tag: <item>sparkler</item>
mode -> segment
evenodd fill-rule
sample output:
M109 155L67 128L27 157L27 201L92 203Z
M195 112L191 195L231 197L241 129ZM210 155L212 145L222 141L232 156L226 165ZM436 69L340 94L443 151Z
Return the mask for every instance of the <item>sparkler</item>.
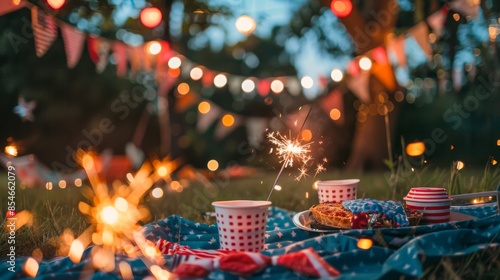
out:
M278 132L270 132L267 136L270 142L276 146L276 154L282 164L281 168L274 182L267 198L268 202L285 168L293 166L295 162L302 164L299 168L299 175L294 179L298 181L308 175L308 163L312 160L310 146L313 142L302 144L299 138L311 111L310 107L306 115L302 124L294 140L291 136L286 137ZM317 165L316 171L315 175L325 170L323 163ZM271 149L271 153L275 150ZM323 162L327 162L325 158ZM298 123L295 120L295 125Z

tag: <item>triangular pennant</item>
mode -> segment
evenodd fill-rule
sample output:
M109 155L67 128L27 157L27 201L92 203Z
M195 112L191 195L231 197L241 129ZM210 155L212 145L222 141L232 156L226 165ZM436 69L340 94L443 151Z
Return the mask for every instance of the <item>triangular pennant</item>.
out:
M113 45L113 56L116 63L116 71L117 76L122 77L126 75L127 71L127 65L128 61L127 57L128 47L123 43L119 42L115 42Z
M141 47L133 47L129 49L130 65L132 74L134 74L144 69L143 65L144 59L144 49Z
M61 29L66 55L68 68L74 68L80 59L83 48L85 41L85 34L73 27L67 24L61 24Z
M449 1L449 7L454 11L458 12L467 17L470 17L474 19L477 18L479 11L479 5L480 1L462 0L455 0L453 1Z
M109 60L109 55L111 48L111 44L108 40L100 39L99 42L97 52L98 56L98 60L96 64L96 69L98 73L99 73L103 72L107 65Z
M0 7L0 16L5 14L13 12L27 5L25 3L24 1L20 1L4 0L5 1L0 1L1 2Z
M246 128L248 140L251 147L255 147L257 148L261 147L263 142L267 126L268 126L269 122L270 121L266 118L252 117L246 119Z
M368 71L362 71L356 76L351 76L347 81L347 85L348 87L353 93L361 101L366 104L370 103L371 99L369 89L369 84L370 72Z
M396 81L394 76L393 69L391 65L388 60L386 50L382 47L378 47L373 49L371 53L372 59L373 57L374 62L372 66L371 71L373 75L377 80L381 82L384 87L389 91L395 90L396 86Z
M234 119L234 121L232 125L228 126L224 125L222 121L219 121L217 125L215 130L214 137L217 141L223 139L243 123L242 117L237 115L232 115Z
M214 104L210 102L209 101L210 106L210 110L204 114L198 112L198 118L196 128L198 132L202 133L206 131L213 123L215 120L219 118L222 113L222 111L219 107Z
M429 16L426 20L432 31L438 38L443 34L444 26L446 19L449 10L445 4L440 10L435 12Z
M175 111L180 113L183 112L189 108L191 108L198 100L198 96L197 94L189 93L185 95L184 95L179 98L176 99L175 106Z
M97 63L99 59L98 52L98 48L99 42L98 38L93 36L89 36L87 40L87 43L89 55L91 59L94 63L95 64Z
M47 51L55 40L57 36L57 26L54 18L42 11L39 11L36 6L31 9L32 21L32 25L33 29L36 52L37 57L42 57Z
M402 66L406 66L407 60L406 62L406 57L404 47L404 43L405 39L404 36L398 36L398 37L391 39L387 42L387 52L390 59L394 64L395 65Z
M432 49L429 42L429 32L427 24L425 22L421 22L409 30L409 34L411 34L422 49L428 59L432 59Z
M212 71L208 69L205 69L204 73L201 79L201 82L203 86L208 87L212 86L214 77L215 77L215 73Z
M413 69L421 65L425 64L428 60L428 56L419 44L415 38L415 37L410 35L406 37L404 43L404 47L406 58L407 64L409 69Z

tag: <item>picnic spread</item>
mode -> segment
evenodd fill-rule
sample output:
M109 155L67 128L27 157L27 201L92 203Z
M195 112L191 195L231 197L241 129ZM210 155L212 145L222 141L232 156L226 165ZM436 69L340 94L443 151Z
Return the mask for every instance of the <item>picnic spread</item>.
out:
M265 235L265 246L262 252L233 252L226 250L220 250L218 229L216 224L206 224L192 221L176 215L145 225L142 229L143 236L156 244L164 259L163 268L172 271L177 271L178 275L188 278L223 279L301 279L322 278L345 279L392 279L401 277L416 278L423 276L425 267L428 263L434 263L444 257L462 257L500 246L500 217L497 213L497 203L493 202L475 205L451 205L451 212L459 214L466 218L459 221L450 220L446 223L394 228L356 229L326 231L308 230L296 217L301 214L276 207L269 207ZM74 279L78 278L99 279L123 279L118 267L114 271L108 272L88 269L91 259L91 247L86 249L80 262L75 264L67 257L42 260L39 264L37 279ZM129 258L118 253L115 257L117 264L123 262L129 264L134 279L142 279L151 275L150 269L141 258ZM23 270L23 265L27 257L17 257L16 262L16 272L7 272L7 264L4 260L0 265L4 272L0 275L0 279L17 279L27 277ZM374 245L367 248L360 248L359 243L361 239L371 239Z

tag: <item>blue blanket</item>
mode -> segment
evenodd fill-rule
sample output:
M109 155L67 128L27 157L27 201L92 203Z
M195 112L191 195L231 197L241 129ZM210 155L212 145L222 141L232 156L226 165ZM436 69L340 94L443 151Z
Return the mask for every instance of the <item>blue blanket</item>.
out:
M336 279L396 279L401 276L416 278L423 276L425 264L434 263L443 257L457 257L471 254L500 245L500 215L495 215L496 207L494 203L480 207L455 207L451 210L477 215L478 219L433 225L392 229L362 230L348 230L327 234L305 231L298 228L292 223L292 218L295 213L274 207L270 209L266 235L266 248L262 253L268 255L279 255L312 247L330 264L343 274ZM162 238L168 241L187 245L192 249L215 249L219 248L217 226L198 223L174 215L162 220L145 225L145 234L148 239L155 241ZM95 271L89 275L83 275L84 268L89 266L90 247L85 252L80 263L75 264L67 257L44 260L40 263L37 277L41 279L74 279L83 277L91 279L121 279L118 270L109 273ZM282 267L270 267L250 277L252 279L310 279L302 275L297 275L293 272ZM17 257L14 272L8 271L7 259L3 259L0 264L0 279L17 279L26 277L22 269L27 257ZM145 264L139 259L131 259L117 254L116 259L117 263L124 261L131 265L135 279L141 279L150 274ZM239 277L226 272L216 271L209 275L209 279L239 279ZM360 237L372 238L375 245L366 250L358 248L357 244ZM172 255L164 255L167 267L173 260ZM425 255L425 263L421 260Z

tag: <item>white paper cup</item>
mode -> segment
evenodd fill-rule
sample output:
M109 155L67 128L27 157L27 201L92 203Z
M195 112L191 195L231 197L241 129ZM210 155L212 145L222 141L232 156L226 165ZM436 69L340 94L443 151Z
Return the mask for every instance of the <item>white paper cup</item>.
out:
M357 187L360 180L358 179L346 179L344 180L334 180L320 181L316 182L316 185L318 193L319 203L340 202L347 200L352 200L356 199L357 195Z
M450 210L451 200L445 188L425 187L415 187L417 188L412 188L404 199L408 208L420 211L423 215L423 223L430 224L448 222L450 218Z
M220 248L235 251L259 252L264 249L266 224L267 222L268 209L272 202L267 201L235 200L232 201L219 201L211 203L215 208L218 230L219 234Z

